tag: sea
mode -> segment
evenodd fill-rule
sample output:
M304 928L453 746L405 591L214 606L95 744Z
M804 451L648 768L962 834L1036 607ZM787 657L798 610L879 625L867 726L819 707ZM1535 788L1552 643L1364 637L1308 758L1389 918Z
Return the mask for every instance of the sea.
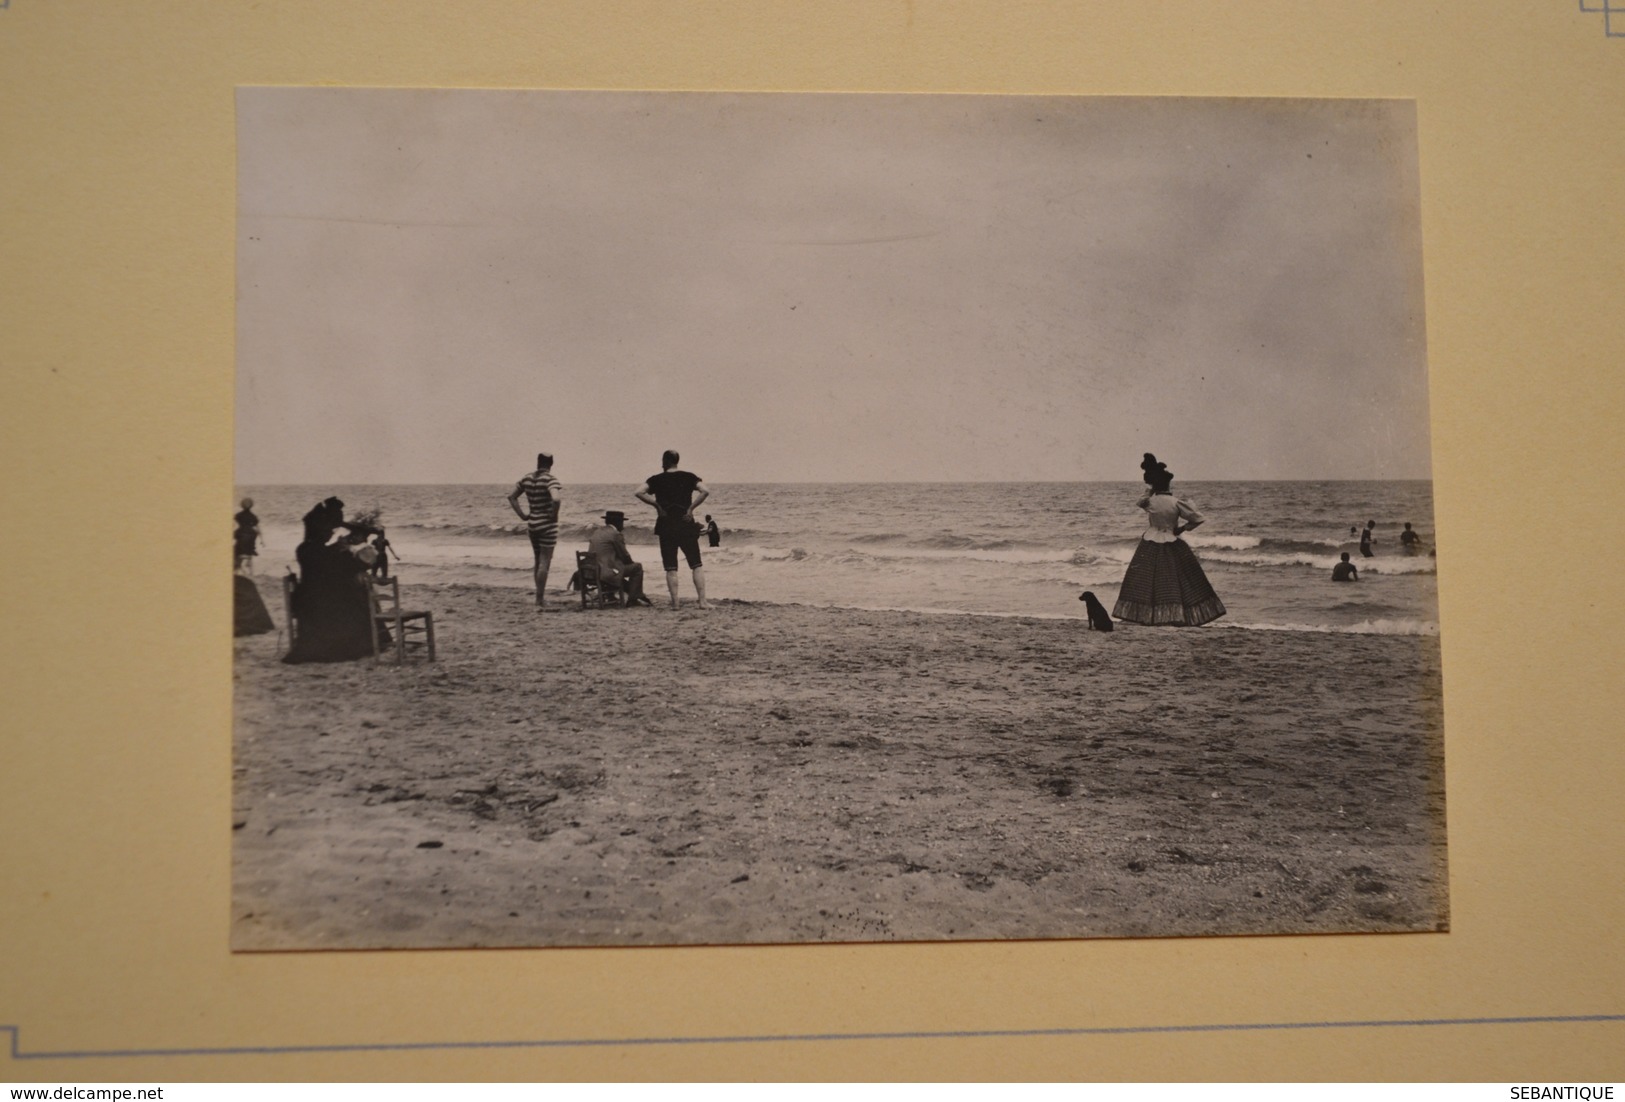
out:
M1089 589L1110 609L1146 521L1136 502L1144 487L1132 482L714 484L697 515L712 514L722 531L719 548L702 547L709 598L941 613L1083 619L1079 593ZM1207 519L1186 537L1229 612L1212 626L1243 630L1437 635L1438 619L1431 482L1411 481L1189 481L1175 486ZM277 575L293 565L304 512L328 495L341 497L349 516L375 511L400 561L391 564L406 589L412 584L468 583L525 590L532 586L532 555L524 527L506 502L512 485L239 485L236 498L253 497L264 540L255 571ZM661 599L664 590L651 510L632 496L641 486L566 484L550 589L563 589L574 568L573 556L606 509L626 512L626 539L634 557L646 564L650 596ZM1331 569L1346 550L1361 572L1357 584L1331 583ZM1375 558L1362 558L1354 531L1375 520ZM1419 553L1404 554L1399 533L1408 521L1423 540ZM684 600L693 598L686 566L680 576Z

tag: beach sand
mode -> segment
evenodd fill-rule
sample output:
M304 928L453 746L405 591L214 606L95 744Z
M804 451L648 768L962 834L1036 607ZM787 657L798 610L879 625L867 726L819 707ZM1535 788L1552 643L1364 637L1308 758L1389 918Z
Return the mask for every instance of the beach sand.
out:
M283 666L276 634L236 640L232 947L245 949L760 943L1435 930L1447 926L1439 654L1437 638L1134 627L1092 634L1081 619L1039 620L732 603L696 608L585 611L565 598L540 617L523 589L405 586L405 603L435 610L440 662ZM281 624L276 579L258 579Z

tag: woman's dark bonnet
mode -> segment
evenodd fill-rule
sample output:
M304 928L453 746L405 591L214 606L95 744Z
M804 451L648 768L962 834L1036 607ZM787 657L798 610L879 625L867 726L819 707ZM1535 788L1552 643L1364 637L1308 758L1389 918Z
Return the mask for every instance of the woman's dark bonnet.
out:
M1145 482L1156 492L1166 492L1171 485L1173 474L1167 468L1166 464L1158 461L1153 453L1145 453L1141 465Z
M318 504L302 518L304 524L306 541L324 545L335 529L344 523L343 510L344 503L336 497L329 497Z

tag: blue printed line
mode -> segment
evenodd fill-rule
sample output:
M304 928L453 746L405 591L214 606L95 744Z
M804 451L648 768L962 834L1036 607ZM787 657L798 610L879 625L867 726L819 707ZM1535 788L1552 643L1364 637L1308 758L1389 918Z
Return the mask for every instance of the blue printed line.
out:
M1617 14L1625 15L1625 6L1613 7L1615 0L1602 0L1601 6L1593 6L1585 0L1579 0L1579 9L1582 13L1595 14L1602 14L1604 18L1605 35L1609 37L1625 37L1625 29L1615 30L1612 23L1612 15Z
M0 1030L9 1033L11 1060L319 1054L451 1050L547 1049L863 1041L1002 1039L1310 1030L1548 1024L1625 1023L1625 1014L1591 1015L1372 1020L995 1030L864 1032L842 1033L595 1038L540 1040L305 1045L25 1052L20 1048L20 1026L0 1024Z

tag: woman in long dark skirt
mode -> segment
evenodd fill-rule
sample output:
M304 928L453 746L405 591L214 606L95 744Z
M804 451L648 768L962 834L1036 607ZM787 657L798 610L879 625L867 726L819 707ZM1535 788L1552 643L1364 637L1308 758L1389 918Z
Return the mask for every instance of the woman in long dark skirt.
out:
M276 630L275 626L252 578L236 572L233 576L234 582L234 637L262 634Z
M1148 452L1142 465L1148 489L1137 505L1148 512L1148 524L1128 568L1112 613L1115 618L1141 624L1199 626L1225 614L1226 609L1214 591L1193 551L1179 536L1202 523L1205 518L1189 503L1171 492L1172 473Z
M371 564L358 557L349 541L332 539L344 523L342 501L329 497L304 516L305 537L295 551L301 574L293 595L293 613L298 629L294 644L282 661L289 663L347 661L374 654L371 602L366 574Z

